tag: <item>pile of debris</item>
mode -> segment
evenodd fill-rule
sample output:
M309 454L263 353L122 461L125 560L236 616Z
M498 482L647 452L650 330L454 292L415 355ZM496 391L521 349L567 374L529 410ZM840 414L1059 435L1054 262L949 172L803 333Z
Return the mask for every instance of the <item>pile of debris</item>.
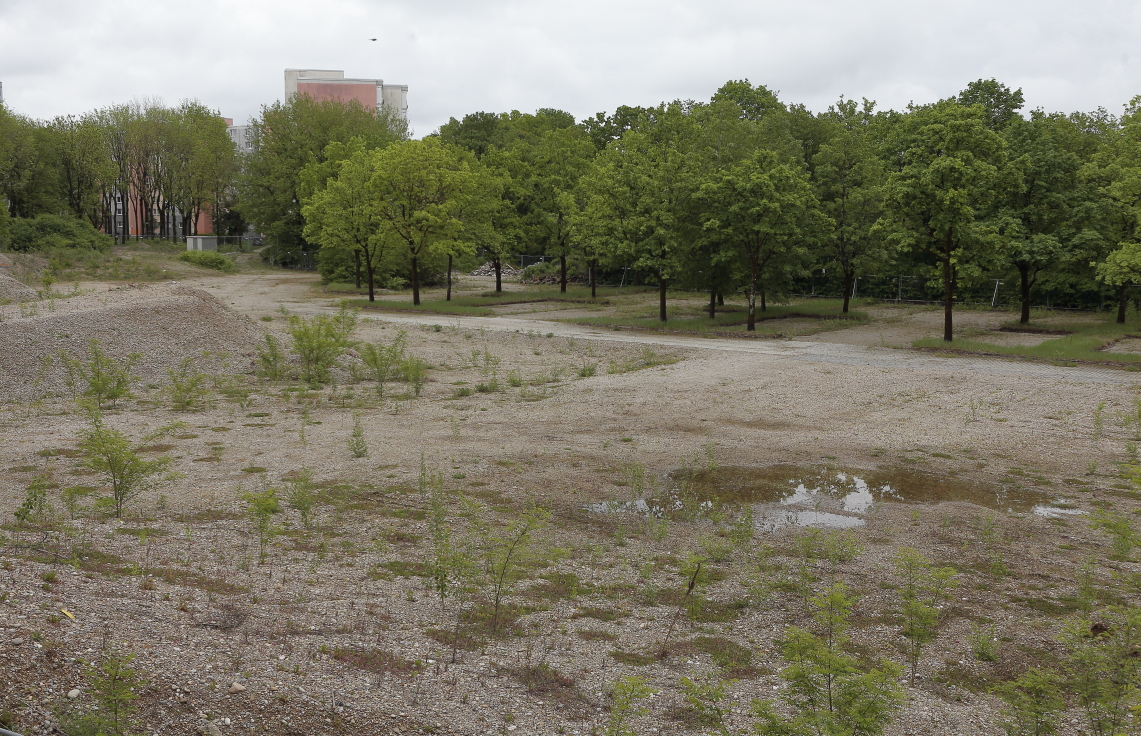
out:
M0 308L0 402L31 400L66 393L64 369L59 357L60 353L86 361L90 340L97 339L104 353L120 361L135 353L141 354L131 371L141 382L165 382L168 369L177 368L185 357L195 357L199 370L241 372L251 367L256 345L263 339L264 331L246 317L240 316L207 292L178 285L144 285L34 304L21 310L15 305Z
M0 269L0 304L33 301L39 298L37 291L8 275Z
M493 263L488 262L468 274L472 276L495 276L495 269ZM501 263L501 273L502 277L516 276L521 272L506 263Z

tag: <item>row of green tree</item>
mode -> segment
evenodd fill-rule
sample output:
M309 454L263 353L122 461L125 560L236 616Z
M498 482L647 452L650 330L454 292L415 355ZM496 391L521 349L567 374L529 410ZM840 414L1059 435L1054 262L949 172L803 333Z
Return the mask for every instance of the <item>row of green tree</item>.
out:
M466 115L420 141L408 140L398 120L348 112L347 106L303 100L264 110L262 147L248 162L238 206L259 228L291 242L321 246L323 262L358 260L373 284L375 274L403 269L411 276L414 302L419 302L419 270L427 260L441 267L459 254L482 252L497 266L508 254L541 253L558 260L565 290L568 259L594 284L600 270L632 269L660 289L660 318L665 319L669 287L708 291L712 315L725 293L744 292L751 315L799 288L814 269L825 269L847 302L858 276L885 273L913 276L946 305L946 337L950 337L952 304L994 277L1018 283L1024 323L1036 290L1053 293L1055 305L1090 306L1116 300L1123 320L1131 284L1141 282L1141 120L1136 99L1120 118L1106 113L1022 113L1023 95L993 80L978 80L954 98L897 111L876 111L873 102L842 100L820 114L783 102L766 88L741 81L726 83L708 103L672 102L649 108L626 107L579 122L559 110Z
M200 213L211 213L216 229L234 196L234 182L239 170L239 159L223 118L196 101L186 101L171 108L153 100L115 105L78 116L69 115L42 122L17 114L0 104L0 194L8 205L0 208L0 219L69 215L124 242L131 234L128 212L133 213L137 237L177 238L179 220L183 234L195 234ZM12 227L11 223L0 222L0 240Z

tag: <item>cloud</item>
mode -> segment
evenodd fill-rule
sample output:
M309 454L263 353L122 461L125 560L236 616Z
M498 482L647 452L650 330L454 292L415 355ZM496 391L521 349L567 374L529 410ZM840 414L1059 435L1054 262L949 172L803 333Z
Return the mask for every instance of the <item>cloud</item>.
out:
M972 79L994 77L1026 92L1028 106L1069 111L1104 106L1113 111L1141 90L1141 54L1130 60L1132 41L1141 35L1141 5L1116 1L960 2L803 0L799 2L584 0L578 2L461 0L330 0L320 3L274 0L175 2L168 0L0 0L0 77L10 107L38 118L73 113L149 95L173 102L191 96L241 121L283 95L282 71L288 67L344 69L348 75L408 84L411 122L418 135L428 133L450 117L480 110L562 108L582 117L623 104L646 105L672 99L706 99L726 80L744 78L780 91L782 99L821 110L841 96L876 99L882 109L951 96Z

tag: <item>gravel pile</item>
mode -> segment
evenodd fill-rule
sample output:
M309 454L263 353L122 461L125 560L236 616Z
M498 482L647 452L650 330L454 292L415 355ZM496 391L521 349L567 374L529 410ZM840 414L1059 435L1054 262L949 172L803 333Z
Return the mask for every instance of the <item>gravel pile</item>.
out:
M495 271L494 264L490 262L484 264L468 274L472 276L495 276ZM518 275L520 271L503 262L501 265L501 275L505 277Z
M0 271L0 303L7 302L21 302L32 301L38 299L38 295L36 291L30 287L11 277Z
M237 315L210 294L178 285L131 286L93 295L36 303L34 313L16 306L0 307L0 401L21 401L65 393L64 373L56 357L62 351L73 357L87 358L90 339L98 339L105 353L119 359L138 352L142 354L131 372L141 381L166 381L166 369L175 367L187 356L199 357L199 370L216 370L223 367L232 373L247 370L263 331L247 318ZM210 358L201 358L204 352L210 353Z

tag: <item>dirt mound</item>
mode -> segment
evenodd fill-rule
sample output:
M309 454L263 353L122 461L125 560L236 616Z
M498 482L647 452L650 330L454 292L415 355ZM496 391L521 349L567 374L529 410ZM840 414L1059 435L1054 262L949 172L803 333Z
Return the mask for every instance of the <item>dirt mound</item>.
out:
M495 272L494 265L489 261L467 275L474 276L494 276ZM518 275L519 271L506 263L501 263L501 275L505 277Z
M166 369L175 367L187 356L197 357L200 370L246 371L250 365L256 345L264 331L246 317L239 316L206 292L176 285L125 287L97 294L37 303L34 315L15 307L0 307L0 401L24 401L47 395L65 395L64 373L57 357L61 351L73 357L87 359L90 339L98 339L105 354L122 359L134 352L142 355L131 371L140 381L166 383Z
M0 303L24 302L38 299L38 295L36 291L30 287L11 277L0 271Z

